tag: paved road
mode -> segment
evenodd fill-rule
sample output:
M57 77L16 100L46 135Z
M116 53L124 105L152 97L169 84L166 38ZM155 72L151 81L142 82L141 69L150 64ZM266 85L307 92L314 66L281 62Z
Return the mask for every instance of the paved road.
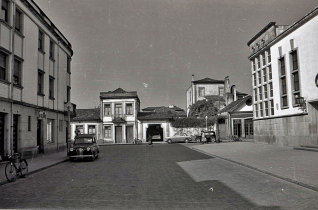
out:
M313 209L318 208L318 193L313 191L225 161L202 154L178 144L166 145L168 144L150 146L146 145L126 145L106 146L101 148L101 157L93 162L66 162L12 183L0 186L0 208L53 208L57 209L64 208L85 209L89 208L100 209L245 209Z

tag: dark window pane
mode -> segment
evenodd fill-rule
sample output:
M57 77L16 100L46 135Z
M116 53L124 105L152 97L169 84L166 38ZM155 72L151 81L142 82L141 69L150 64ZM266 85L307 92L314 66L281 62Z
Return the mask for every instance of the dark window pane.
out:
M18 10L16 10L15 19L15 29L20 32L21 32L22 26L22 13Z
M298 68L298 62L297 51L293 51L291 55L292 55L292 61L293 67L292 68L293 70L297 70Z

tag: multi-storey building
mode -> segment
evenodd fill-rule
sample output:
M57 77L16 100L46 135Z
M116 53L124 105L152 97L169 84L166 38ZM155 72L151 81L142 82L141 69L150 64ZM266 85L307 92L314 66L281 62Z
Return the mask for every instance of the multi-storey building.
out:
M30 149L38 148L39 152L52 151L58 150L66 146L68 118L66 112L71 106L70 101L71 57L73 53L71 44L69 42L37 5L31 0L1 0L0 41L0 156L13 152L20 152Z
M113 91L103 92L100 93L101 118L103 125L103 140L107 142L120 143L132 143L135 138L138 138L138 128L137 115L140 110L140 101L136 91L128 92L120 88Z
M300 20L290 26L279 26L272 22L265 27L248 42L251 52L249 58L251 62L251 70L253 77L252 81L253 89L254 123L254 140L293 146L305 144L306 145L318 145L318 136L317 132L318 128L317 118L318 114L317 108L318 104L318 83L317 85L318 73L317 68L318 62L317 58L318 40L317 36L318 32L318 7Z
M194 75L192 75L192 79L190 87L187 90L186 95L186 99L187 115L189 115L190 107L190 106L194 104L198 101L203 100L210 98L214 99L213 100L218 102L217 107L218 105L221 109L224 105L224 80L217 80L209 78L205 78L200 80L194 80Z

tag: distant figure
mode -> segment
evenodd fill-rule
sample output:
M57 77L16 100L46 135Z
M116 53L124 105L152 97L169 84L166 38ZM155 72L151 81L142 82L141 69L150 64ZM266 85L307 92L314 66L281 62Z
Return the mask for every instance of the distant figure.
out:
M151 145L153 144L152 140L152 136L150 134L148 137L148 144Z
M76 129L75 132L75 138L79 135L77 134L81 134L81 133L79 129Z

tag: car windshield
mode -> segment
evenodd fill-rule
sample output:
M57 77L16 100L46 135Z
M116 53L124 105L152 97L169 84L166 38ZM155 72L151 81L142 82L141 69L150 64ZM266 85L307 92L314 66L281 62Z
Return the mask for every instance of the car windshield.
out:
M78 138L75 140L75 144L86 144L93 143L93 139L91 138Z

